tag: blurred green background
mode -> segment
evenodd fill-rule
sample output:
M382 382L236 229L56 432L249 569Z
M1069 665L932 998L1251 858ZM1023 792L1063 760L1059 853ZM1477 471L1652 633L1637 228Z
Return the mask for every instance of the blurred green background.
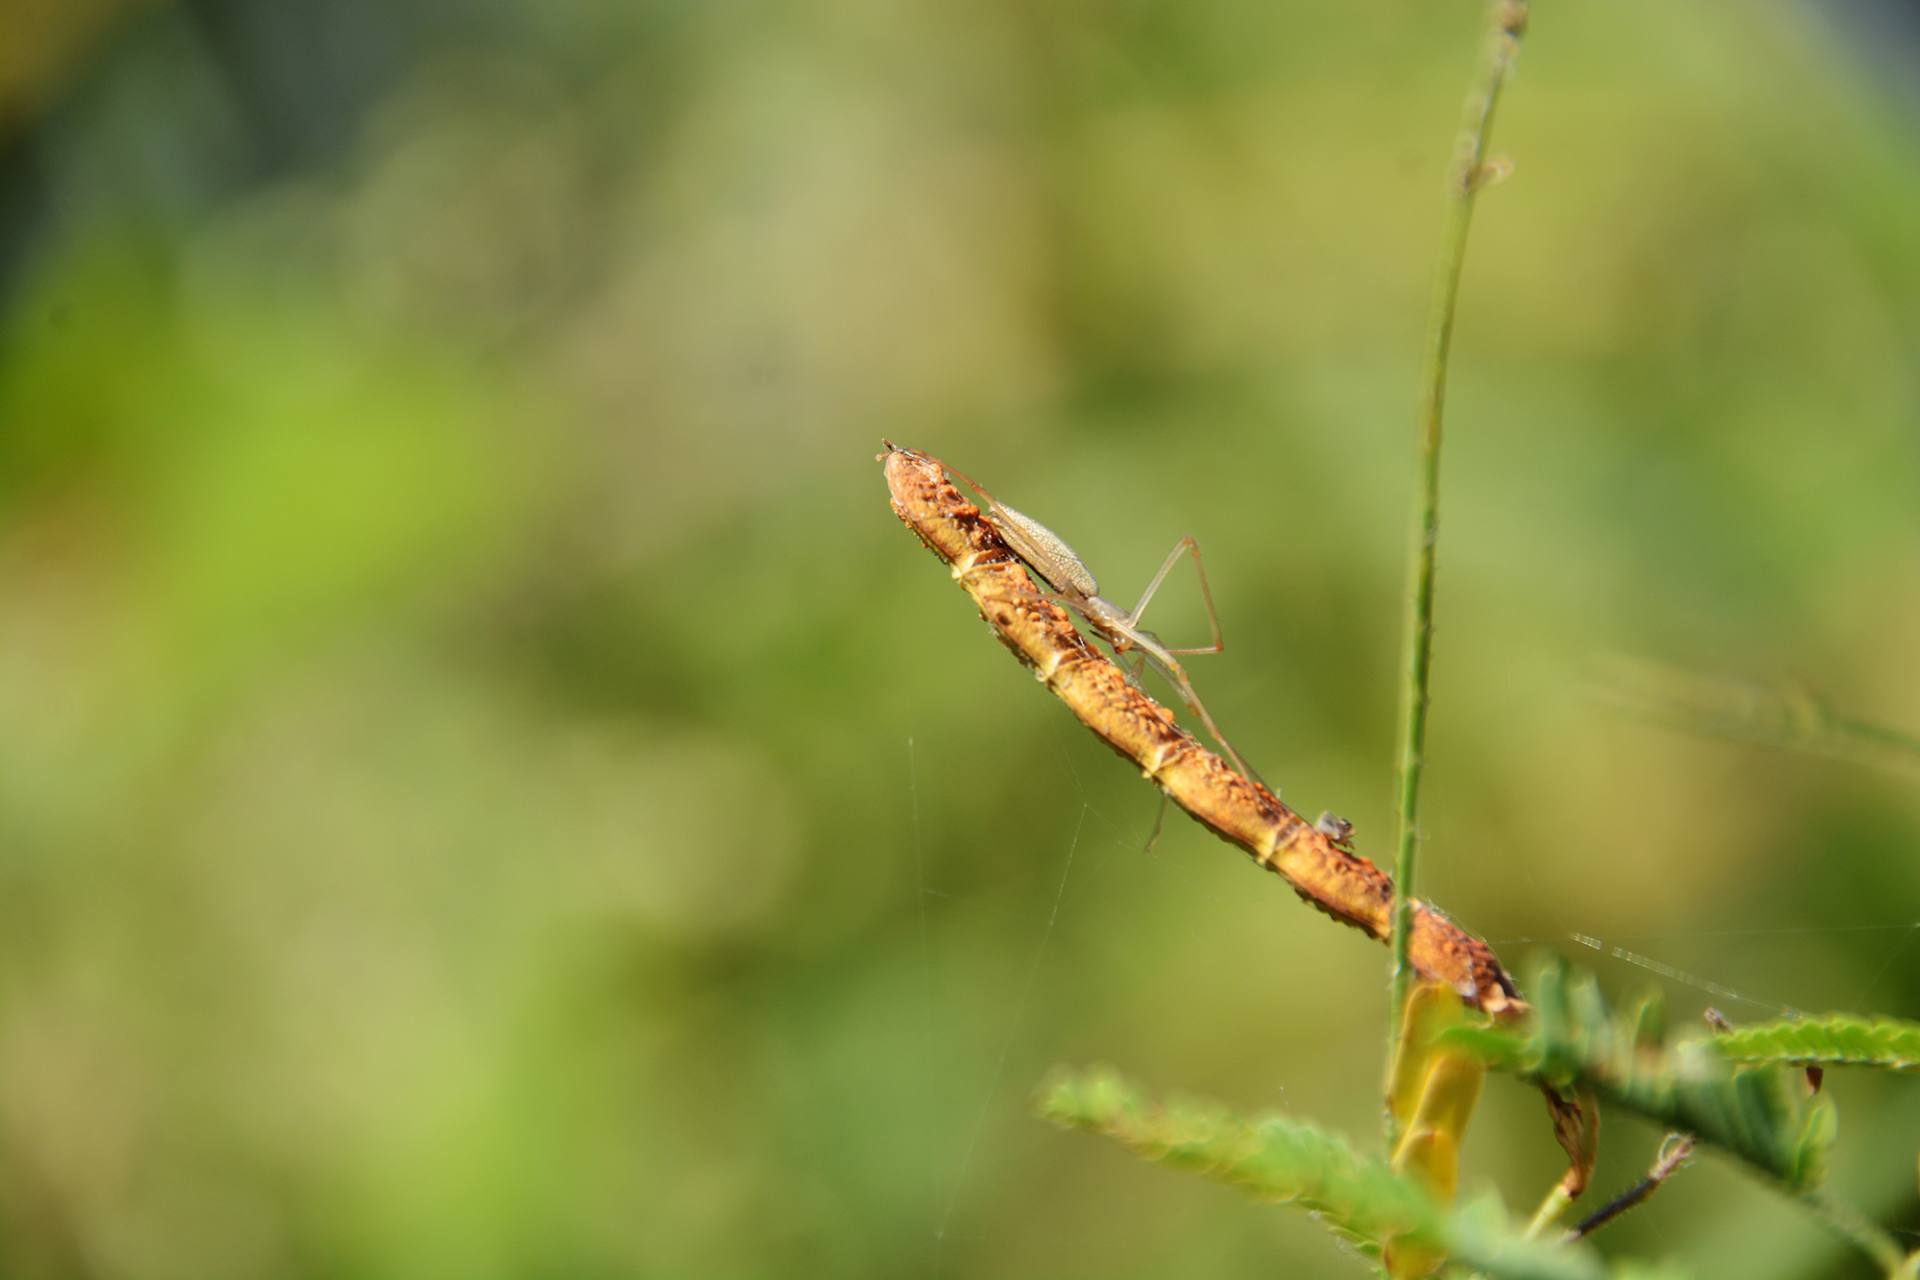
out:
M1375 1132L1386 955L1178 816L1143 855L1156 798L998 649L946 575L889 513L873 455L883 434L947 458L1063 531L1124 600L1183 532L1203 545L1229 648L1188 668L1217 720L1296 808L1346 813L1375 858L1388 847L1402 577L1418 354L1448 151L1481 20L1468 0L1114 0L281 3L10 0L0 59L0 1265L4 1276L1348 1276L1362 1273L1315 1225L1031 1119L1027 1098L1050 1064L1113 1061L1146 1083ZM1469 260L1450 407L1424 890L1521 968L1541 948L1594 965L1615 993L1665 985L1675 1019L1835 1008L1920 1017L1920 780L1652 724L1605 697L1622 660L1773 689L1801 681L1851 716L1920 730L1920 120L1912 29L1891 6L1540 4L1496 138L1517 172L1483 200ZM1703 1276L1856 1277L1864 1266L1730 1168L1707 1158L1611 1233L1610 1249L1678 1255ZM1920 1088L1834 1073L1843 1122L1835 1185L1887 1226L1919 1232ZM1468 1143L1466 1180L1529 1208L1560 1167L1537 1096L1495 1080ZM1659 1135L1613 1118L1596 1195L1635 1177ZM1205 635L1184 571L1154 608L1163 635Z

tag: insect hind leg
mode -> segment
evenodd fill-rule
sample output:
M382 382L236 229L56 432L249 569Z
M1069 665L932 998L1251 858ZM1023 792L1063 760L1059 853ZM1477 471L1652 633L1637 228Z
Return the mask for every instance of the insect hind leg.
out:
M1167 648L1168 653L1189 655L1218 653L1224 649L1224 641L1203 563L1196 541L1191 535L1184 535L1173 547L1147 586L1131 613L1126 616L1126 625L1134 630L1152 599L1182 555L1189 555L1193 561L1212 635L1212 642L1206 646Z

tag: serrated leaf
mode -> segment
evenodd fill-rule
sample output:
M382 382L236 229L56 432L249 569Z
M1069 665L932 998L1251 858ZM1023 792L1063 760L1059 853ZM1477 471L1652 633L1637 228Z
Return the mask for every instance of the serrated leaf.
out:
M1188 1102L1164 1106L1150 1102L1112 1070L1098 1069L1080 1074L1058 1074L1043 1090L1036 1105L1046 1118L1059 1125L1109 1136L1147 1159L1192 1169L1261 1198L1306 1208L1339 1233L1376 1251L1383 1238L1422 1243L1490 1280L1684 1280L1683 1272L1626 1265L1612 1270L1587 1246L1553 1244L1523 1237L1496 1201L1482 1200L1452 1213L1441 1208L1419 1187L1375 1159L1360 1154L1343 1138L1309 1123L1276 1114L1246 1120L1215 1104Z
M1801 1062L1792 1055L1775 1055L1750 1066L1723 1051L1725 1037L1683 1040L1664 1050L1646 1046L1647 1020L1636 1011L1622 1018L1610 1017L1591 976L1574 974L1562 963L1543 971L1533 989L1535 1016L1518 1047L1511 1032L1466 1034L1466 1027L1448 1033L1448 1038L1486 1053L1490 1064L1565 1092L1581 1089L1729 1152L1797 1191L1815 1186L1824 1175L1835 1124L1830 1099L1809 1099L1794 1072L1773 1062ZM1848 1028L1847 1043L1860 1043L1856 1028Z
M1377 1245L1388 1238L1407 1237L1438 1244L1440 1211L1420 1189L1375 1160L1356 1153L1343 1138L1302 1121L1272 1114L1249 1122L1221 1108L1192 1102L1166 1107L1149 1104L1114 1071L1096 1070L1080 1076L1058 1076L1042 1091L1038 1110L1053 1123L1110 1136L1146 1159L1191 1168L1264 1199L1300 1204L1346 1235Z
M1920 1024L1885 1017L1865 1018L1844 1014L1832 1014L1820 1018L1779 1020L1734 1027L1713 1039L1713 1049L1728 1061L1803 1066L1861 1066L1897 1071L1920 1071Z

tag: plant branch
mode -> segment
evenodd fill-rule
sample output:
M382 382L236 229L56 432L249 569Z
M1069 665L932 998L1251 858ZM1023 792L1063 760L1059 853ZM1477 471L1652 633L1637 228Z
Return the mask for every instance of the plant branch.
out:
M1419 479L1403 643L1406 656L1399 755L1398 848L1396 861L1388 1047L1389 1063L1398 1041L1399 1021L1409 982L1408 950L1417 855L1417 819L1429 694L1443 402L1456 306L1475 196L1487 180L1486 147L1500 93L1517 53L1527 14L1526 0L1493 0L1489 7L1489 33L1483 57L1464 106L1455 154L1448 170L1448 213L1434 286L1425 345L1419 451ZM1395 1126L1390 1116L1387 1121L1390 1150Z
M1868 1255L1890 1280L1902 1280L1912 1273L1914 1259L1907 1256L1892 1237L1849 1205L1817 1193L1805 1193L1798 1198L1824 1226Z
M1584 1238L1645 1201L1689 1158L1695 1146L1695 1140L1692 1135L1676 1131L1669 1133L1663 1141L1655 1163L1647 1174L1626 1190L1579 1222L1570 1232L1571 1238Z

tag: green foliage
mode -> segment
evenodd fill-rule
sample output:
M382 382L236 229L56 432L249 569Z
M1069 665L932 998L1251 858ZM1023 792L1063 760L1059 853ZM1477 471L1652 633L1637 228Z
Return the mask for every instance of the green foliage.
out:
M1059 1075L1042 1090L1037 1110L1055 1124L1110 1136L1146 1159L1195 1170L1263 1199L1297 1204L1316 1214L1330 1227L1373 1254L1386 1239L1406 1236L1438 1244L1440 1210L1418 1186L1392 1172L1385 1164L1356 1153L1345 1139L1306 1122L1272 1114L1250 1122L1214 1105L1183 1101L1163 1107L1148 1102L1125 1080L1112 1070L1096 1069L1081 1075Z
M1304 1121L1271 1114L1248 1120L1214 1104L1184 1102L1161 1106L1143 1098L1135 1088L1111 1070L1097 1069L1078 1075L1060 1074L1041 1093L1037 1110L1054 1124L1109 1136L1146 1159L1190 1169L1264 1199L1299 1205L1370 1255L1377 1255L1383 1240L1406 1240L1428 1246L1493 1280L1649 1280L1680 1273L1630 1266L1610 1269L1588 1250L1529 1240L1516 1231L1497 1201L1482 1200L1454 1213L1441 1208L1413 1181L1399 1176L1380 1161L1357 1154L1345 1139Z
M1889 1018L1861 1018L1841 1013L1813 1019L1784 1019L1733 1028L1710 1041L1715 1052L1732 1062L1787 1064L1799 1066L1864 1066L1899 1071L1920 1071L1920 1024Z
M1465 1026L1446 1033L1447 1040L1477 1048L1493 1066L1564 1090L1583 1088L1671 1129L1687 1132L1736 1156L1797 1192L1816 1187L1822 1180L1837 1121L1831 1098L1808 1095L1795 1073L1774 1065L1745 1066L1731 1060L1704 1038L1685 1038L1665 1048L1644 1044L1648 1020L1638 1008L1618 1017L1610 1015L1593 979L1556 963L1543 972L1532 989L1536 1017L1519 1032Z

